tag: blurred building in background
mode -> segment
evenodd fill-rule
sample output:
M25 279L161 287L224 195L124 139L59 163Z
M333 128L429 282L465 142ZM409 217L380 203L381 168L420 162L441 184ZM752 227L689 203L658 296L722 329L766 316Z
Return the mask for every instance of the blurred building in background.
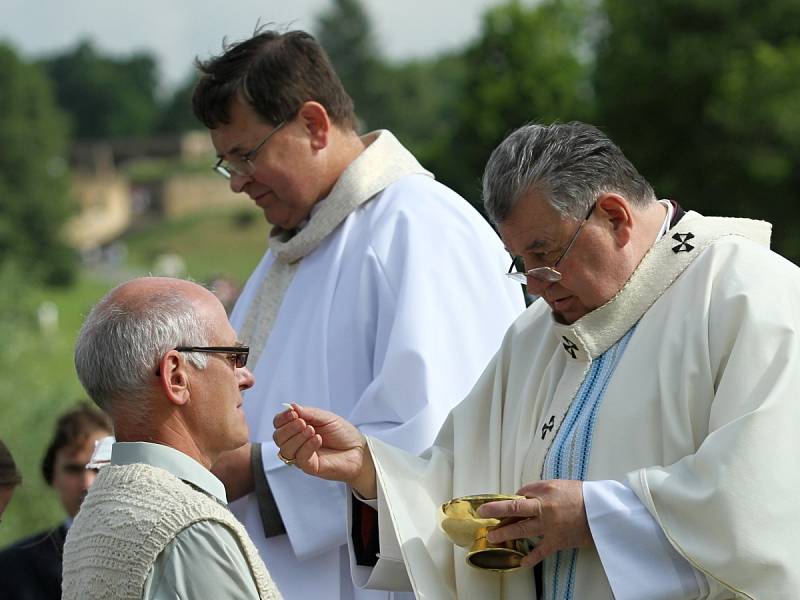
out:
M78 213L66 224L66 236L72 246L86 256L110 245L129 229L141 222L183 216L216 207L252 207L248 197L231 193L226 181L213 173L210 166L214 151L207 131L194 131L180 134L111 140L74 142L70 147L69 164L72 174L72 192L78 204Z

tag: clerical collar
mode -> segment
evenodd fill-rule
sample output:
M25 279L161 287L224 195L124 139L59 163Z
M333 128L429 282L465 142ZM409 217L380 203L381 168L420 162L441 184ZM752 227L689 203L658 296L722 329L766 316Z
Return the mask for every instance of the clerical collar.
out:
M670 230L677 225L677 224L686 213L675 200L661 199L656 201L667 208L667 213L663 222L660 230L653 244L654 245Z
M660 230L656 238L654 243L657 243L666 233L670 229L672 225L672 220L675 210L675 208L672 203L668 200L662 200L664 199L656 201L666 207L667 211L666 215L663 222Z

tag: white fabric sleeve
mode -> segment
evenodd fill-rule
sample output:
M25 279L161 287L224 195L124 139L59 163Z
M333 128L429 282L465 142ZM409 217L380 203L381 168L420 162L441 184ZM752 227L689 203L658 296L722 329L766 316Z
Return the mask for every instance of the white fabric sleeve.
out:
M352 531L352 521L353 501L361 502L377 510L379 517L379 550L377 563L372 567L357 564L353 546L352 537L348 536L348 552L350 559L350 571L353 582L356 587L362 589L374 589L394 591L411 591L412 587L391 520L387 518L387 514L382 489L378 486L378 498L369 500L361 498L355 491L348 496L347 517L347 523L348 531Z
M361 496L355 489L351 489L353 495L357 500L366 505L372 508L377 511L378 509L378 502L377 498L372 499L368 499Z
M583 481L584 503L590 529L605 572L616 600L689 600L706 597L708 586L704 575L693 568L672 546L655 520L631 488L617 481Z
M265 468L265 474L276 503L280 508L280 514L292 547L297 558L301 560L315 556L346 543L347 532L344 514L346 507L346 489L344 484L309 476L296 467L282 465L275 468ZM262 443L262 456L266 465L268 460L273 462L273 446Z

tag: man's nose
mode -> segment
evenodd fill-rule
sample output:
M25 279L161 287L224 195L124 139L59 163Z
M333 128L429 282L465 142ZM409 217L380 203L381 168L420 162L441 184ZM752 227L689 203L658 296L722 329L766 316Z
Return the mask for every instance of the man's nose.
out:
M251 371L245 367L237 369L237 375L240 389L243 390L251 388L255 383L255 378Z
M235 193L242 193L244 186L252 179L249 175L233 173L230 174L229 184L231 191Z
M548 281L531 276L527 275L526 279L527 279L526 287L527 287L528 294L535 296L542 296L543 294L553 283Z

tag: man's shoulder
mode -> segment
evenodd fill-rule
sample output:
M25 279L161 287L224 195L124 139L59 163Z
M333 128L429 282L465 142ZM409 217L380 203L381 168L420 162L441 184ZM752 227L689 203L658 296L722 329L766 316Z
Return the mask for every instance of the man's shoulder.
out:
M437 211L458 209L462 212L479 216L475 208L466 200L450 188L430 177L419 174L411 174L400 178L383 189L374 200L363 206L367 210L371 209L379 213L403 212L409 214L430 214Z
M740 235L728 235L715 240L698 259L698 266L706 264L720 282L728 281L734 283L738 281L745 283L761 280L770 281L777 277L786 278L784 283L793 282L800 282L800 268L784 257L770 249L767 245ZM732 279L726 275L736 272L737 277Z
M420 175L408 175L390 185L353 215L352 226L372 238L387 235L396 241L405 237L411 239L416 237L440 239L444 237L467 234L474 244L488 243L489 239L500 245L499 239L487 222L471 204L452 190L428 177Z
M207 517L191 523L176 535L175 540L177 545L192 545L197 544L198 548L202 547L202 552L216 553L219 548L235 548L241 553L241 545L238 537L243 531L236 531L231 521L227 519L223 520L216 517Z

